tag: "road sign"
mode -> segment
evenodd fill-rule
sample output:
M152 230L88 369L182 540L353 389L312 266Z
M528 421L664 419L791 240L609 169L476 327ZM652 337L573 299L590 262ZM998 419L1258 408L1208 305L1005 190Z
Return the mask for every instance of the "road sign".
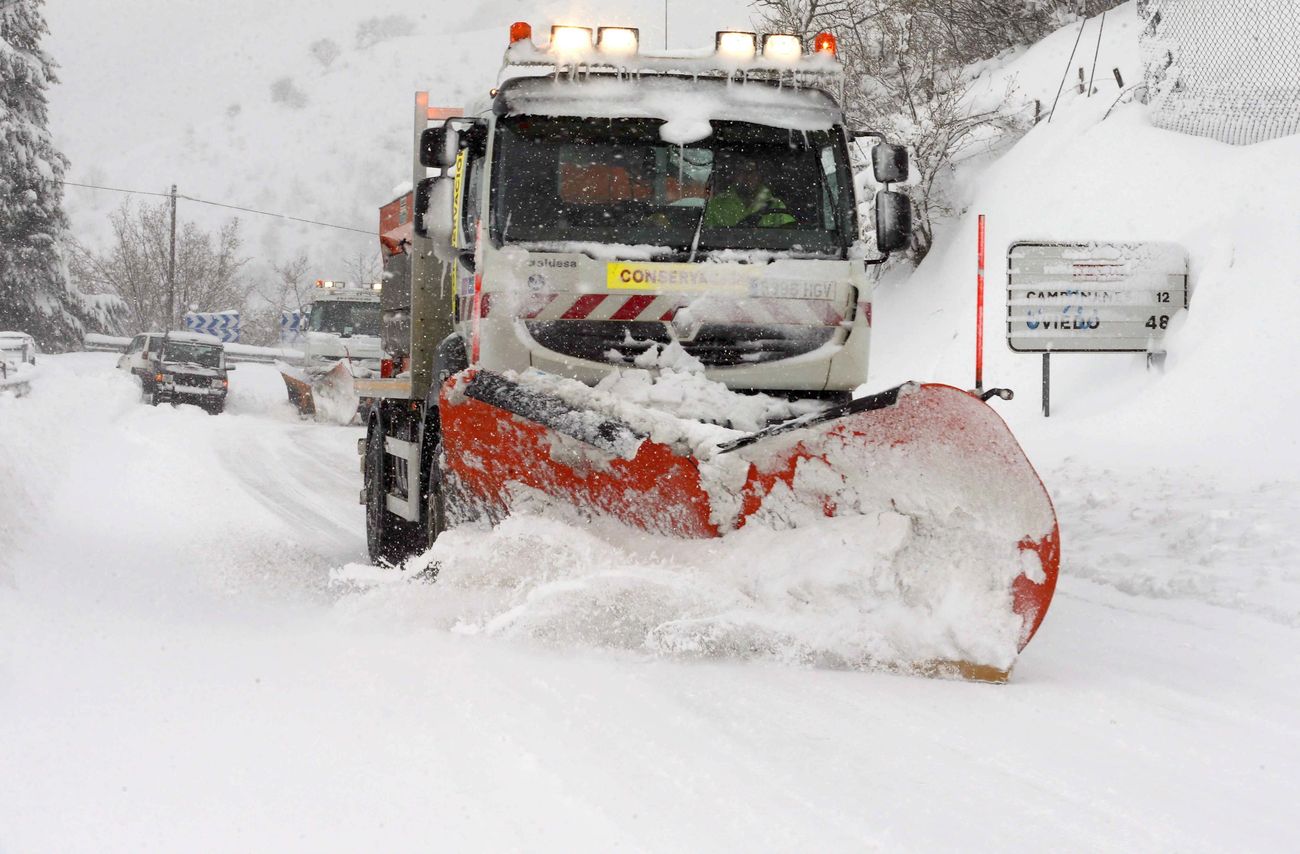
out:
M1010 348L1018 352L1160 352L1166 331L1175 314L1188 306L1188 264L1186 251L1178 244L1158 242L1052 242L1024 241L1012 243L1008 251L1007 337Z
M241 319L239 311L205 312L191 312L186 313L183 319L185 328L190 331L212 335L227 343L239 342L241 330Z
M295 310L293 311L282 311L279 320L280 333L279 337L281 345L291 345L299 343L307 325L307 315L301 311Z

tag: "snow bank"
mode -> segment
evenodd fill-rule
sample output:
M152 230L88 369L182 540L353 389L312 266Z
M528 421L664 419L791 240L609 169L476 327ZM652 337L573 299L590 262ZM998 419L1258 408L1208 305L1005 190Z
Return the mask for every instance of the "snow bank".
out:
M410 564L408 575L436 567L437 583L394 583L400 576L390 571L384 585L363 565L336 572L335 581L376 588L341 600L337 607L345 614L387 615L410 626L431 625L456 633L525 640L556 647L613 649L675 659L761 660L855 669L977 657L1006 665L1021 627L1019 618L1002 608L974 616L970 595L981 592L963 585L949 587L918 624L918 610L897 594L906 585L893 561L914 533L901 514L836 518L819 527L785 532L755 525L716 541L671 541L635 532L613 522L584 520L538 497L532 508L520 510L494 528L464 526L446 533L428 554Z
M958 172L957 189L964 215L938 229L934 251L912 276L898 269L875 290L871 388L884 388L905 379L931 379L969 386L973 383L976 235L976 214L987 214L985 384L1015 388L1018 398L999 407L1034 459L1055 462L1082 453L1118 466L1199 467L1211 476L1237 478L1248 474L1300 478L1300 451L1294 431L1277 428L1300 420L1300 386L1277 373L1294 362L1295 346L1288 318L1300 316L1300 293L1294 272L1300 265L1300 135L1251 146L1232 146L1154 128L1141 104L1120 104L1107 117L1118 92L1105 71L1118 64L1127 80L1138 80L1135 17L1131 3L1108 15L1097 75L1100 92L1089 100L1067 88L1052 124L1040 123L1002 157L970 160ZM1142 354L1059 355L1052 357L1052 418L1040 418L1041 357L1012 353L1005 344L1007 245L1021 239L1173 241L1186 248L1190 257L1190 309L1165 337L1168 354L1165 371L1147 371ZM1076 23L987 74L990 96L1011 81L1029 97L1053 92L1078 27ZM1095 38L1097 21L1091 21L1084 40Z

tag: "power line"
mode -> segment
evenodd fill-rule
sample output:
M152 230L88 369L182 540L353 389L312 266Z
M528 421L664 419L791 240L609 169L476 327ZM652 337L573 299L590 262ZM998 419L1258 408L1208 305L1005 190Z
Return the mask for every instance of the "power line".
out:
M128 194L143 195L163 197L170 197L169 193L152 192L94 185L74 182L63 180L57 182L66 186L70 186L123 193Z
M299 222L307 224L360 233L374 235L374 230L362 229L303 218L281 213L265 211L228 203L210 201L178 193L176 198L187 200L195 203ZM164 193L111 187L66 181L58 182L67 186L108 191L128 194L170 198L170 193Z

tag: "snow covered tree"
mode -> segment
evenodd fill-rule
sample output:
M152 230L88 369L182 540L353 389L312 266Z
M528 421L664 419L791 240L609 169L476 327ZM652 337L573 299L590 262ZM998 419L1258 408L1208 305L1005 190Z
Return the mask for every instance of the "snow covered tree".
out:
M111 297L88 297L71 288L61 248L68 229L62 206L62 177L69 163L55 147L47 128L46 88L56 81L53 61L40 47L41 37L49 31L40 12L43 0L6 0L0 6L0 328L32 333L44 350L61 350L75 344L86 331L112 331L120 304Z
M848 73L844 107L851 123L877 130L908 146L912 153L914 224L912 257L919 261L931 246L935 219L953 212L946 185L954 163L972 149L990 146L1027 126L1025 120L1010 109L975 111L969 107L967 66L1015 47L1030 44L1080 14L1095 14L1119 4L1120 0L753 0L762 31L798 33L809 43L818 31L829 31L837 35L840 59Z
M170 216L167 202L136 207L126 201L110 218L114 239L106 251L99 252L74 244L71 262L73 282L86 291L119 296L129 309L128 332L180 329L183 313L192 305L201 311L244 310L252 288L241 274L248 259L241 255L242 244L237 217L227 221L214 233L207 232L191 221L179 220L176 238L175 297L169 300L168 267L170 251Z

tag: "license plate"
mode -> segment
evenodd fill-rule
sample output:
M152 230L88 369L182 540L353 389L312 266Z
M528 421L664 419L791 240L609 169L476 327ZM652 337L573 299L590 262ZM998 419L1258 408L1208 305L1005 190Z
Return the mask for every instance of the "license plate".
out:
M753 298L802 299L830 300L835 296L835 282L825 282L764 280L754 280L749 283L749 296Z

